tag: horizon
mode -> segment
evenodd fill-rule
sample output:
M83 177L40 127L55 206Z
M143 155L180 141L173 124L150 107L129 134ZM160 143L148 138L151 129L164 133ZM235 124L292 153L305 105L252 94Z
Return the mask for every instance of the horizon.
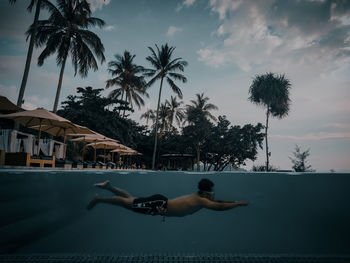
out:
M350 2L318 0L291 1L255 0L241 1L237 0L227 1L211 0L143 1L90 0L93 16L103 19L106 23L105 28L92 30L101 38L105 48L106 63L101 64L96 72L90 71L85 79L75 75L71 62L67 61L59 103L65 101L68 95L75 95L77 87L105 88L105 81L111 77L107 72L108 62L114 59L115 54L122 54L125 49L136 55L135 62L145 67L150 67L145 58L150 54L148 48L167 43L175 47L174 58L180 57L189 63L184 72L189 82L182 84L178 83L183 93L184 104L189 104L197 93L203 93L220 109L211 113L216 116L225 115L232 125L265 123L265 110L248 101L248 89L256 75L271 72L285 75L291 82L290 96L291 108L288 116L282 119L270 118L268 139L271 153L270 163L281 169L291 169L292 164L288 157L292 156L296 143L304 151L310 148L310 155L307 160L316 171L327 172L333 169L337 172L350 171ZM27 2L19 1L13 6L7 1L1 1L0 32L0 93L16 104L28 47L25 32L33 21L34 13L26 12ZM36 66L40 49L34 49L28 80L24 96L26 110L41 107L52 110L58 81L59 69L56 65L55 54L48 58L41 67ZM148 89L150 99L145 98L145 106L131 114L130 118L141 124L146 124L139 116L148 109L156 109L159 87L159 81ZM163 88L162 102L174 95L166 84ZM264 148L260 150L255 165L266 163ZM249 161L243 168L249 170L254 162ZM47 13L41 12L39 19L46 19ZM103 90L105 96L114 89Z

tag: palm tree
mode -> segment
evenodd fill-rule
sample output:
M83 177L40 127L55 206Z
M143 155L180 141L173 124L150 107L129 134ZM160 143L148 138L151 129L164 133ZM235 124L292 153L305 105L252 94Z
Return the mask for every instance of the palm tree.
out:
M160 84L156 115L155 135L155 139L153 155L152 162L152 169L156 168L155 167L155 162L157 143L158 121L159 110L163 83L163 80L166 79L166 80L173 91L182 99L182 94L181 90L174 82L174 80L178 80L184 83L187 81L186 77L177 72L183 72L185 67L188 63L180 58L171 59L175 48L176 47L170 47L166 44L159 49L157 45L155 45L157 50L156 51L152 48L148 47L151 52L151 56L146 57L146 60L150 62L153 68L154 69L149 69L145 76L152 77L152 78L147 85L150 86L160 79Z
M78 70L81 77L86 77L91 67L95 72L98 68L95 56L103 63L105 59L104 54L104 47L99 37L94 32L87 30L91 27L101 27L105 24L103 20L91 16L90 4L85 0L57 0L57 7L49 2L46 5L50 15L49 19L38 21L37 31L35 37L36 45L40 47L45 45L44 49L38 58L38 65L42 66L46 58L57 52L56 63L61 67L58 85L53 110L55 113L57 110L62 83L65 66L68 56L71 56L76 76ZM27 32L28 35L34 35L34 29L32 25Z
M166 103L162 103L159 109L159 116L158 116L160 124L159 127L159 133L160 137L161 137L164 131L170 131L171 127L169 120L170 113L171 109L170 108Z
M153 110L152 109L148 109L147 111L140 116L140 119L146 119L146 124L148 127L148 121L151 119L153 121L153 125L155 121L155 115Z
M33 24L33 33L30 37L30 40L27 55L24 72L23 75L20 90L18 97L17 104L17 106L21 107L22 106L24 94L28 77L30 68L31 60L34 46L36 31L37 33L37 24L40 13L40 9L44 6L46 2L49 2L46 0L31 0L29 5L27 8L28 11L31 12L36 2L36 7ZM9 0L10 4L14 4L18 1L16 0ZM42 2L44 3L42 6Z
M181 127L181 124L185 116L184 111L183 113L183 108L180 107L183 102L184 101L177 101L175 96L171 96L171 97L170 101L166 100L166 105L168 105L169 109L169 117L168 115L169 123L170 127L176 128L173 125L173 124L174 118L179 127Z
M115 55L116 61L110 61L108 71L114 78L107 80L106 88L113 86L120 86L111 92L108 96L115 99L121 96L122 101L125 94L125 99L130 105L133 110L133 102L137 105L139 109L144 105L143 95L149 96L146 90L146 83L143 76L138 76L139 73L144 72L144 68L133 63L135 55L131 55L129 51L124 51L123 56L117 54ZM123 114L125 116L125 109Z
M214 110L218 110L218 108L216 105L209 103L207 103L209 99L208 97L204 97L204 93L200 94L196 94L196 100L191 100L192 105L187 105L187 117L187 121L191 122L191 118L188 118L191 114L188 113L193 110L198 110L202 112L203 112L204 116L207 117L208 117L214 121L217 121L216 117L212 115L210 111Z
M267 74L258 75L255 77L249 89L249 93L250 95L248 99L253 103L262 106L266 108L266 121L265 130L266 152L266 171L270 170L269 169L269 157L271 154L268 149L268 140L267 138L269 117L271 113L273 117L276 117L280 119L287 116L288 114L291 100L289 98L289 89L291 88L291 84L289 80L283 75L276 75L273 73L265 73Z

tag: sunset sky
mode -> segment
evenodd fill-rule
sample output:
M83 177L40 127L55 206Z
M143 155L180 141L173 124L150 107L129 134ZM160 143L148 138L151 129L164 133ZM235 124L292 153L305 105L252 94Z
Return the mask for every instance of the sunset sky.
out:
M91 86L95 88L105 88L105 81L111 77L107 72L108 62L114 59L114 54L122 54L125 49L136 55L135 62L145 67L150 66L145 59L150 53L147 47L166 43L175 47L174 56L183 58L189 64L184 73L188 80L186 84L179 84L184 95L183 101L185 105L199 93L203 93L220 109L214 115L226 115L232 125L265 123L265 109L248 102L248 91L254 76L268 72L283 74L291 81L291 110L285 119L271 119L269 132L271 156L271 164L282 169L291 169L292 164L289 158L297 144L304 150L310 149L309 164L318 171L350 171L350 1L294 0L189 0L183 1L147 0L141 1L89 0L95 17L103 19L107 25L102 29L93 29L104 43L106 60L96 72L90 71L86 79L75 75L70 60L67 64L62 87L60 102L64 101L68 95L75 94L77 87ZM28 1L20 0L13 6L6 0L0 2L0 93L16 103L23 72L28 46L24 32L33 21L34 13L26 12ZM52 110L57 87L59 71L53 55L41 67L37 67L37 58L40 52L37 48L34 52L25 94L25 108L30 109L42 107ZM155 109L159 87L158 82L148 90L150 97L145 106L131 115L134 120L143 124L139 116L149 108ZM264 150L260 150L255 164L265 164ZM162 100L169 99L172 94L169 87L165 84ZM47 13L43 10L39 19L47 19ZM250 169L253 162L249 162L246 168ZM106 96L111 89L102 92Z

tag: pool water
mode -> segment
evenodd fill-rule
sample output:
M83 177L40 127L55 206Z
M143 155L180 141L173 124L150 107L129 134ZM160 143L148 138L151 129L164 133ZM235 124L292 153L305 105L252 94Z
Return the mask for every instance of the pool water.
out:
M123 171L75 171L37 170L0 170L0 253L13 255L36 254L56 255L75 254L85 255L90 254L113 255L124 253L129 254L141 254L194 253L199 255L205 253L258 255L308 255L341 257L350 255L350 191L350 174L334 173L330 174L260 173L236 173L232 172L214 173ZM196 213L185 217L167 217L163 223L161 216L150 216L134 213L123 208L106 204L99 204L91 211L86 211L86 206L96 193L105 196L113 196L110 192L93 187L94 183L109 179L114 186L125 189L135 197L159 193L171 198L196 191L198 181L203 178L211 179L215 184L216 198L226 200L240 200L249 202L248 207L239 207L226 211L213 211L203 209Z

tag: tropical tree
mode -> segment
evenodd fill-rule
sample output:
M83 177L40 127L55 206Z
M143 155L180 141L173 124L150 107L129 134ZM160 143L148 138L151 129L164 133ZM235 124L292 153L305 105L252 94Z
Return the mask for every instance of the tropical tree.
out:
M73 95L68 96L66 100L62 102L62 108L56 113L62 116L77 124L85 126L108 137L117 139L123 144L127 145L133 148L142 140L139 136L141 136L145 129L134 121L130 119L121 117L117 114L115 114L116 108L111 109L106 106L111 105L112 99L102 96L103 89L95 89L89 86L87 87L78 87L76 91L77 95L71 96Z
M181 58L177 58L173 59L173 53L176 47L169 47L167 43L159 48L156 44L156 52L152 47L148 47L151 53L151 55L145 58L152 65L153 69L148 69L146 76L151 77L151 79L147 85L150 86L154 84L158 80L160 80L160 84L156 115L156 119L154 141L154 148L152 162L152 169L156 168L155 167L155 162L157 145L158 119L160 104L162 90L164 78L168 83L173 92L177 94L180 99L182 99L182 93L180 87L177 86L174 81L177 80L183 83L187 81L186 77L178 72L183 72L185 67L188 63Z
M123 56L116 54L115 57L116 60L109 62L108 67L109 65L108 71L114 78L107 80L106 85L106 89L112 86L116 86L120 87L111 92L107 97L113 98L117 98L121 96L122 101L125 94L125 99L130 105L133 110L133 102L137 105L139 109L144 105L144 101L142 96L150 97L146 91L146 83L143 75L137 75L144 71L144 67L134 64L133 61L136 55L131 55L129 51L124 51ZM125 117L125 110L123 115Z
M249 100L253 103L262 106L267 109L266 110L265 141L266 143L266 171L270 170L269 169L269 157L271 154L268 148L268 132L269 118L270 114L274 117L281 119L288 115L290 105L289 90L291 88L291 84L289 80L283 75L277 75L273 73L265 73L267 74L258 75L254 78L252 83L249 89Z
M37 33L37 24L40 13L41 8L44 7L46 2L49 2L46 0L31 0L30 3L27 8L28 11L31 12L36 2L36 5L34 19L32 27L33 27L33 33L34 34L30 35L30 39L24 71L21 83L20 91L18 96L17 105L17 106L21 107L23 100L25 90L28 77L30 68L31 60L34 46L36 31ZM16 0L9 0L10 4L14 4L18 1ZM43 6L42 4L43 1Z
M140 119L146 119L146 124L148 127L148 121L151 120L152 120L154 125L155 120L155 115L153 110L152 109L148 109L147 111L140 116Z
M46 58L55 53L57 53L56 61L57 65L61 67L53 111L57 111L58 104L67 57L70 55L76 75L78 71L81 77L86 77L90 69L97 70L98 66L95 56L103 63L105 59L104 54L104 47L99 37L93 32L87 29L97 26L101 28L105 24L103 20L91 16L90 4L85 0L57 0L57 6L48 2L46 5L49 12L50 16L47 20L38 20L37 31L35 34L33 24L27 32L28 35L35 35L35 42L38 47L45 46L38 59L38 65L42 66Z
M170 107L165 103L162 103L159 109L159 113L158 118L159 118L158 123L159 121L159 136L161 137L164 131L165 132L169 132L171 128L170 121L169 123L170 109L171 111Z
M174 120L175 119L178 126L181 127L181 124L185 116L183 108L182 109L181 104L183 104L183 101L177 101L175 96L171 96L170 101L168 100L166 100L166 105L168 105L169 109L169 117L168 115L169 122L170 128L171 126L174 130L175 128L173 124Z
M189 146L190 144L196 153L197 171L200 171L200 166L201 154L200 154L203 147L210 135L212 124L205 115L203 111L198 108L192 108L188 113L189 125L183 128L184 141L186 139Z
M196 94L196 100L191 100L192 105L187 105L187 116L190 116L190 112L195 109L203 112L204 116L209 118L213 120L213 121L217 121L216 117L212 115L210 111L214 110L218 110L218 108L216 105L209 103L207 103L209 99L208 97L204 97L204 93L200 94ZM187 118L187 121L191 122L191 118Z
M229 165L236 167L244 165L247 159L255 161L258 152L258 147L262 148L262 143L264 139L264 134L260 131L263 129L263 125L259 122L257 125L247 124L242 127L238 125L230 126L230 122L226 118L226 116L219 116L219 119L216 125L211 130L211 134L206 143L207 149L206 163L209 164L208 171L212 168L216 171L222 171Z
M312 165L307 165L307 161L306 160L307 158L310 154L310 149L303 151L300 149L302 148L297 145L295 147L295 152L293 152L294 157L289 157L293 164L293 166L292 168L297 172L310 172L314 171L311 166Z

